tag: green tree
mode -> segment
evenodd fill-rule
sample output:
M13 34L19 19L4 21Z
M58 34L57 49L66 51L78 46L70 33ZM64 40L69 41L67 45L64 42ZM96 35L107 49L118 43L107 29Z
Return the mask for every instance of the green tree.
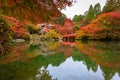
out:
M98 2L94 7L94 17L96 18L101 12L101 6Z
M84 15L75 15L73 19L74 22L78 22L84 19Z
M56 30L51 29L50 31L45 34L45 36L47 39L58 38L60 37L60 34L55 31Z
M0 55L3 55L8 53L9 52L10 54L10 50L11 50L9 46L11 45L12 39L12 33L9 28L10 28L10 27L6 21L4 20L6 19L2 19L4 18L0 16Z
M59 17L55 18L54 17L52 22L55 23L56 23L63 26L65 22L66 17L67 18L65 14L61 13L63 14Z
M92 19L97 18L97 17L101 12L101 6L98 2L97 5L96 3L94 7L91 5L90 4L89 10L84 13L86 14L84 14L86 18L86 22L89 23Z
M120 8L120 0L107 0L105 6L103 8L103 12L102 10L103 13L110 12L117 10L119 10Z
M28 30L30 34L32 34L39 33L40 29L39 28L35 28L35 27L31 25L27 25Z
M94 9L92 5L91 4L87 13L86 18L86 19L88 23L94 18Z

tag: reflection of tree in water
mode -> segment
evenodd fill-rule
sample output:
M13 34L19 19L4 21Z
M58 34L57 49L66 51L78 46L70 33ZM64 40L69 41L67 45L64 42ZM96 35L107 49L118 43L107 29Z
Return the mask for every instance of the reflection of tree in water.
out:
M47 56L40 55L33 59L29 60L26 62L15 62L7 64L1 65L0 66L0 70L1 68L0 73L0 80L27 80L29 79L36 80L36 74L39 74L38 69L42 68L44 65L44 68L47 68L50 63L52 66L58 66L66 60L66 58L65 58L63 53L58 53L60 54L54 54ZM48 76L48 74L46 73L44 74L47 76L49 77L50 75ZM42 80L41 78L40 80Z
M120 42L96 42L94 45L95 48L98 49L102 50L104 53L104 54L108 54L102 57L108 58L106 57L110 58L111 56L111 58L119 56L118 57L120 56Z
M91 70L95 72L98 70L98 65L99 65L103 73L105 80L110 80L117 72L120 76L120 71L119 58L120 54L116 53L115 52L115 56L109 56L106 54L113 54L111 53L106 53L107 50L109 51L109 45L104 44L106 43L101 43L97 42L91 43L87 42L89 43L81 43L76 45L80 45L80 46L79 50L74 47L71 49L73 49L73 53L71 55L74 61L82 61L86 66L88 70ZM65 54L60 52L61 53L54 54L50 54L52 55L46 56L40 55L34 58L30 59L26 62L15 62L7 64L1 65L0 66L0 80L18 80L26 80L31 79L36 80L36 75L41 73L37 70L40 69L43 67L46 69L49 65L50 63L53 66L58 66L66 60ZM42 45L31 45L33 46L29 47L30 51L36 51L35 49L37 48L37 51L42 48L39 47ZM49 72L47 71L45 71L45 76L48 76L50 78ZM89 50L90 53L89 54L89 55L85 53L85 50ZM116 44L113 45L117 47L114 49L118 48ZM84 52L81 52L80 49L84 50ZM100 51L102 51L99 53L95 53L95 52ZM106 46L103 50L102 46L103 47ZM111 51L112 47L112 45L110 48ZM22 50L26 48L24 47L23 47ZM92 50L90 50L90 49L94 49ZM89 49L86 48L91 48ZM106 64L107 61L107 66ZM106 49L107 47L108 49ZM92 51L96 51L94 52ZM82 46L84 47L81 47ZM107 58L104 58L105 57ZM116 62L118 63L115 63Z
M104 73L103 77L104 75L105 80L111 80L116 73L118 73L120 77L120 68L112 69L114 68L104 67L101 66L102 72Z
M90 60L90 56L89 58L86 54L82 53L79 53L81 52L75 50L75 52L72 57L73 57L73 60L76 61L83 61L83 62L86 66L88 70L92 70L92 71L96 72L98 68L98 66L91 58ZM116 73L118 73L120 77L120 67L118 68L116 68L104 67L100 65L100 67L103 73L103 75L105 79L106 80L111 80ZM77 54L77 52L78 52L78 53Z
M42 49L38 46L40 45L30 45L29 48L29 52L35 52L33 51L37 49L40 50Z
M99 43L101 42L96 42L94 45L96 49L99 49L103 51L99 54L96 54L96 57L101 61L100 65L102 70L104 74L105 80L109 80L113 78L112 77L117 73L118 73L120 77L120 60L119 62L120 56L120 44L119 46L120 42L103 42Z
M61 44L61 45L57 47L55 51L56 53L60 53L63 52L65 56L66 57L70 57L73 53L73 47L69 46L70 45L65 45Z
M54 50L60 45L59 42L49 41L40 41L40 42L36 44L32 43L31 45L35 45L33 46L37 45L41 50L41 54L46 55L48 55L54 53Z
M74 48L74 52L72 56L74 61L82 61L83 63L84 64L85 64L88 70L92 69L95 73L96 72L98 68L98 66L94 61L90 59L90 57L83 53L80 53L79 50L75 49Z
M24 53L23 53L27 48L28 50L29 44L27 43L14 43L14 45L9 47L12 47L10 48L8 47L11 51L8 52L10 53L4 56L0 57L0 64L4 64L17 61L25 59L28 59L27 58ZM25 56L25 58L23 57Z
M90 66L94 72L94 69L97 69L98 65L97 67L97 63L100 67L103 73L103 75L105 79L106 80L111 80L116 73L118 73L120 77L120 60L119 62L120 56L120 42L106 42L108 43L104 42L94 41L95 42L82 43L84 42L79 42L76 44L78 49L80 50L78 52L75 48L74 52L75 51L76 54L77 52L76 56L74 53L73 58L75 60L82 61L87 64L85 65L87 66L89 71ZM79 59L80 58L82 59Z

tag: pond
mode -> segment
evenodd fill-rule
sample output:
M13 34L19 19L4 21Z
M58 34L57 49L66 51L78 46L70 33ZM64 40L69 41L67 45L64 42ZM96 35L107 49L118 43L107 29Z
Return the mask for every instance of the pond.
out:
M14 47L13 50L14 53L12 53L6 56L1 57L0 60L0 80L120 80L120 42L116 42L112 41L108 42L98 41L88 41L84 42L80 41L77 41L73 42L34 42L16 43L15 49Z

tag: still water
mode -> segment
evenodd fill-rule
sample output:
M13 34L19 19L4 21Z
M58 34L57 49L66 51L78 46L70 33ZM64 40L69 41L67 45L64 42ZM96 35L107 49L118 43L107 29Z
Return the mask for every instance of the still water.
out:
M1 57L0 60L0 80L120 80L120 42L111 42L89 41L85 42L79 41L77 41L73 43L67 42L32 42L20 43L16 43L15 49L14 47L13 49L13 53L10 54L6 56Z

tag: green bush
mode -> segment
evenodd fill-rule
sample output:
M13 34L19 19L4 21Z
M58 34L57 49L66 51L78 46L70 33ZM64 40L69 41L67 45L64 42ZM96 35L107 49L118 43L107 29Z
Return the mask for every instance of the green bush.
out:
M12 33L9 28L10 28L9 24L5 21L6 20L2 18L4 17L0 16L0 55L6 54L6 53L10 52L10 45L12 45Z
M39 33L40 29L36 28L33 27L35 26L29 25L27 27L30 34L32 34Z

